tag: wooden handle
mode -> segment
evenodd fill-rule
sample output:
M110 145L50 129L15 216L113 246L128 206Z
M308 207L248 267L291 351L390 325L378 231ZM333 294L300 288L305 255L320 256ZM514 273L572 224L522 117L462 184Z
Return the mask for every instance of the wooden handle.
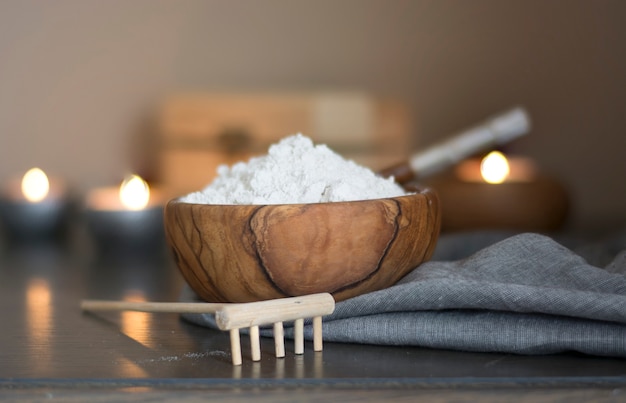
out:
M157 302L141 302L119 301L93 300L83 300L80 305L82 310L87 311L134 311L145 312L168 313L209 313L213 314L227 304L211 303Z

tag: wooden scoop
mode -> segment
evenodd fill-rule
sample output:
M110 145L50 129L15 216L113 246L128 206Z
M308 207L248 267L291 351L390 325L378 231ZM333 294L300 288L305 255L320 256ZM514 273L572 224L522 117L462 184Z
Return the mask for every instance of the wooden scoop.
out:
M233 365L242 365L242 360L239 329L249 327L252 361L259 361L261 357L259 334L259 326L273 324L276 357L285 357L283 321L294 321L294 354L304 354L304 338L303 334L304 318L313 317L313 342L315 351L322 351L322 316L334 312L335 303L333 298L328 292L303 296L236 304L224 303L142 302L87 300L81 301L81 309L87 311L126 311L184 313L214 313L218 329L230 331L231 352Z
M481 124L463 131L444 142L433 146L412 156L409 160L382 170L379 174L385 177L393 176L398 183L405 184L415 179L427 176L459 162L471 155L486 148L504 144L527 133L530 128L530 121L524 108L518 107L498 115L491 117Z

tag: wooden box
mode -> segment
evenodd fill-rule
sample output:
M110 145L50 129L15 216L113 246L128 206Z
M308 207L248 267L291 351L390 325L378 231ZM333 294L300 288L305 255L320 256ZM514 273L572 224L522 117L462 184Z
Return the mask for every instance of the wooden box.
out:
M345 157L376 170L407 158L411 147L412 126L409 112L404 103L394 100L375 98L367 94L356 92L327 92L305 93L208 93L171 95L160 108L158 120L159 141L156 172L158 181L172 194L183 194L203 188L215 177L217 166L247 160L253 156L265 154L270 145L289 135L300 133L312 138L316 143L324 143Z

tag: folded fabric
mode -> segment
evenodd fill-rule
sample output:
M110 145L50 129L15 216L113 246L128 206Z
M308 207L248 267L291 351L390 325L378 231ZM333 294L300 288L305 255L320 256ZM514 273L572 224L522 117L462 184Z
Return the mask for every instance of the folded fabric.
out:
M416 346L482 352L505 352L523 354L544 354L571 351L602 356L626 357L626 254L621 252L605 269L592 265L579 255L547 236L528 233L512 236L483 248L467 257L454 260L436 260L443 257L459 255L458 251L439 251L432 260L417 267L394 286L337 303L334 313L323 318L324 341L388 345ZM212 315L184 315L187 320L201 325L215 327ZM187 288L180 299L189 300L196 298ZM312 327L307 322L304 337L312 338ZM285 335L292 338L292 329L286 327Z

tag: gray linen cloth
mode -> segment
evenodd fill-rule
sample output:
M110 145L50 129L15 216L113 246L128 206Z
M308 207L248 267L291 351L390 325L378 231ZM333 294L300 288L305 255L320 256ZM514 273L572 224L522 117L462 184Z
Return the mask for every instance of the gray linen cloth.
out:
M604 268L597 267L552 238L540 234L526 233L506 237L492 244L493 237L473 236L442 238L433 259L417 267L394 286L337 303L334 313L323 318L324 341L423 347L481 352L504 352L522 354L543 354L573 351L598 356L626 357L626 252L618 252L614 260ZM216 327L212 315L184 315L188 321L205 326ZM180 299L191 300L197 298L187 288ZM305 338L312 339L311 324L306 321ZM288 325L284 333L292 338L292 330ZM272 330L266 329L261 332L269 336Z

